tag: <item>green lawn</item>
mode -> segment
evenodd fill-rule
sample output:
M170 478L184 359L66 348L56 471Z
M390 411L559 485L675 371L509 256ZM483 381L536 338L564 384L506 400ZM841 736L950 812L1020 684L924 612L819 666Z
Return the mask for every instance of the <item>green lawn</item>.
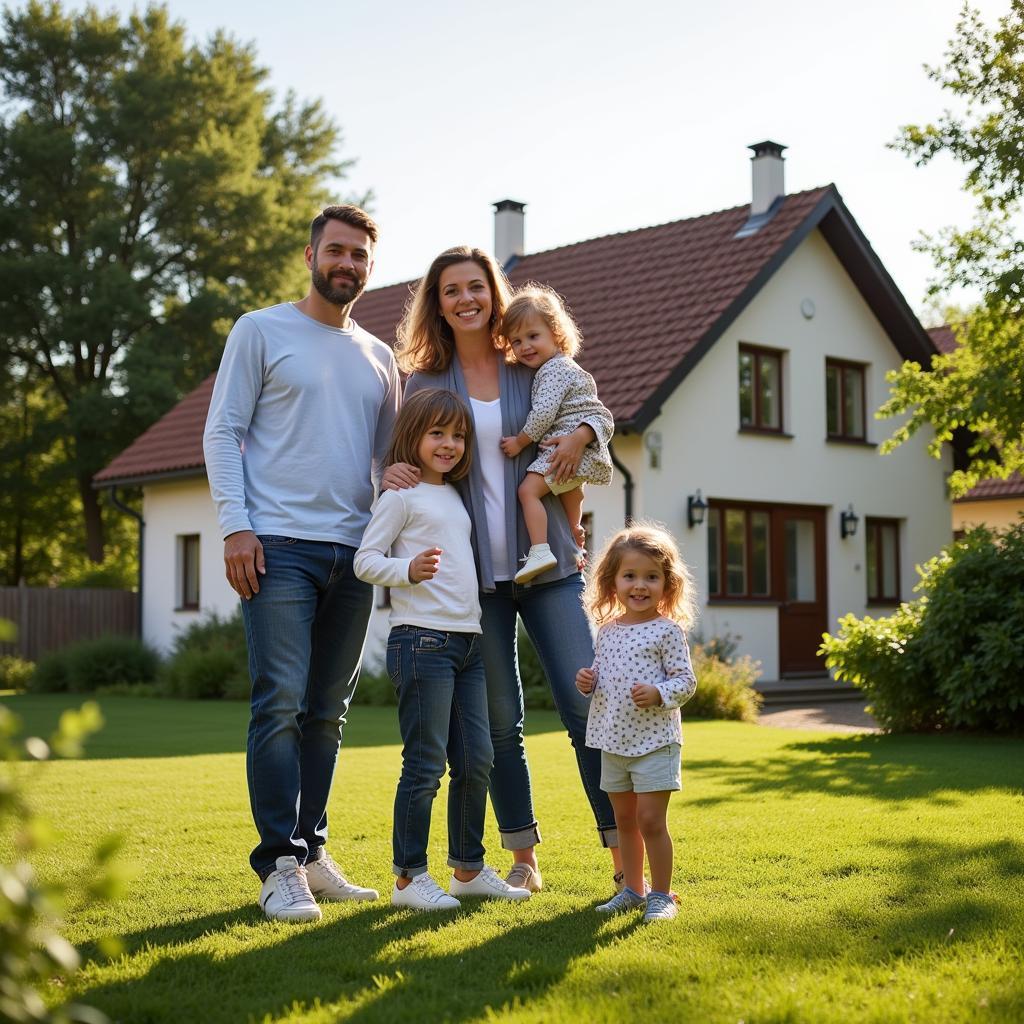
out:
M247 805L242 748L247 712L241 705L109 698L102 702L108 725L90 744L87 760L43 765L31 784L35 802L59 826L64 842L39 863L45 877L71 876L86 863L90 847L111 830L125 837L123 861L136 872L126 899L70 914L65 931L89 961L52 999L72 995L132 1024L163 1021L689 1021L757 1024L832 1021L1019 1021L1024 1019L1024 844L1024 741L976 737L897 737L796 732L734 723L696 722L685 725L684 792L670 806L682 912L676 923L644 928L635 917L602 920L591 907L611 892L608 856L597 846L567 741L552 714L531 712L528 742L543 833L544 892L524 905L471 904L453 918L392 910L385 899L373 905L327 905L319 926L291 927L265 922L256 905L258 886L246 863L254 837ZM400 758L393 710L355 708L341 755L331 808L333 854L357 881L390 890L390 809ZM66 698L6 697L33 732L48 732ZM431 835L434 876L445 881L442 793ZM108 933L123 936L125 953L108 961L97 943ZM490 822L487 843L498 866L507 865Z

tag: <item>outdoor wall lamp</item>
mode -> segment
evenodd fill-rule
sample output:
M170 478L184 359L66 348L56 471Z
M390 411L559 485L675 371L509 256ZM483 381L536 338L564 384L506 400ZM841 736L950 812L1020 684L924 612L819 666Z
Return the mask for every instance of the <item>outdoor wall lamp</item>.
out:
M702 496L699 488L694 495L688 496L687 503L687 512L688 524L690 528L702 525L705 519L705 513L708 507Z
M840 516L840 525L841 539L845 539L856 534L859 519L855 512L851 503L847 510L841 511Z

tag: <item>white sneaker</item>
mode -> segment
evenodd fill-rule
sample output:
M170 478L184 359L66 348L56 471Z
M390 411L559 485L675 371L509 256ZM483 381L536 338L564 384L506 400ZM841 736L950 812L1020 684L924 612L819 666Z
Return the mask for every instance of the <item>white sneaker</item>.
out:
M370 901L377 900L379 895L376 889L360 887L348 881L325 849L321 848L319 858L305 865L306 874L309 888L314 897L320 897L332 901Z
M518 862L513 864L512 868L506 876L505 881L514 888L524 888L533 893L540 892L543 884L542 876L539 870L526 863Z
M486 866L472 879L464 882L453 876L450 885L451 892L458 895L479 896L488 898L512 900L525 900L530 898L531 894L530 889L511 886L498 875L494 868Z
M526 584L537 576L557 565L557 561L548 544L532 545L523 566L515 575L514 582L518 584Z
M307 881L305 869L299 864L294 856L277 857L276 868L263 882L259 903L268 919L289 922L304 922L320 920L321 912L312 895Z
M403 889L399 889L396 881L391 897L391 905L426 911L457 910L461 905L459 900L445 892L428 873L425 872L414 877L409 885Z

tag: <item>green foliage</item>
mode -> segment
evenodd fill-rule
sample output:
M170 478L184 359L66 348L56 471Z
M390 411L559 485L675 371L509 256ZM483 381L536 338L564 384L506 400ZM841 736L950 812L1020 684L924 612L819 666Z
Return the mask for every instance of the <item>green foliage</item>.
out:
M691 635L690 640L693 647L702 649L704 654L718 659L723 662L729 663L735 659L736 654L741 637L728 632L721 636L714 636L709 639L704 638L702 632L698 630Z
M954 497L963 494L981 479L1024 470L1024 246L1020 245L1017 222L1024 190L1024 108L1020 101L1024 67L1024 0L1011 0L1010 9L995 31L987 29L978 12L965 5L941 67L928 69L929 76L958 100L959 110L946 110L935 124L904 126L894 146L922 165L943 153L965 166L964 189L976 199L976 222L969 230L947 229L937 238L925 236L917 248L931 255L939 272L931 293L969 287L984 296L977 310L957 328L959 348L934 360L931 369L910 361L889 376L892 392L878 416L911 415L882 449L890 451L928 423L938 436L930 446L933 456L961 428L972 432L969 462L949 480Z
M163 688L170 696L204 699L228 698L233 699L248 698L249 691L248 659L244 629L239 609L229 617L223 618L213 613L191 624L175 638L171 655L162 668L160 676Z
M525 706L531 709L555 710L555 705L553 695L534 645L520 622L517 634L517 656Z
M99 687L123 684L152 683L156 678L159 662L157 653L135 637L107 636L70 646L42 657L32 678L31 689L35 692L95 692Z
M1 655L0 660L0 688L18 690L27 690L35 669L34 663L13 655Z
M61 425L64 436L29 451L23 466L10 454L19 481L20 521L27 531L45 532L28 511L44 499L39 461L52 457L77 493L87 556L95 562L103 559L106 521L90 480L99 469L216 366L225 334L240 312L299 294L307 281L300 254L311 215L349 166L336 155L341 133L318 102L300 103L291 93L278 103L252 48L221 31L196 44L161 5L125 16L34 2L4 11L0 25L0 325L0 366L27 389L42 388L44 403L36 416L42 426ZM30 431L16 433L28 445Z
M0 705L0 758L5 764L5 776L0 791L0 831L5 842L12 842L18 859L14 863L0 865L0 1019L18 1024L61 1024L72 1021L101 1024L108 1018L90 1007L74 1004L48 1010L38 990L56 977L65 977L79 968L80 960L77 950L57 932L58 916L67 899L67 887L38 881L28 856L53 845L53 828L33 811L23 795L26 776L11 767L18 760L46 761L53 752L65 757L81 756L83 741L104 724L97 705L88 702L78 710L65 710L49 743L35 736L18 741L20 722L8 708ZM112 836L97 845L85 888L89 902L116 895L121 881L111 862L120 842Z
M375 671L361 670L352 704L367 706L397 706L397 695L394 686L386 670L382 669Z
M747 656L730 661L723 658L715 646L695 644L690 652L697 683L696 692L683 708L685 716L756 722L764 698L752 687L760 672L760 664Z
M130 556L128 552L119 549L110 553L100 564L83 559L76 564L72 564L62 573L59 585L63 588L90 588L128 590L134 590L138 583L136 558ZM129 545L129 551L135 551L134 545Z
M850 614L840 621L838 635L826 635L822 648L828 667L836 671L837 678L852 681L870 697L872 714L885 726L894 729L968 728L995 731L1019 731L1024 728L1024 519L1002 534L980 526L920 569L919 599L904 605L888 618L858 620Z

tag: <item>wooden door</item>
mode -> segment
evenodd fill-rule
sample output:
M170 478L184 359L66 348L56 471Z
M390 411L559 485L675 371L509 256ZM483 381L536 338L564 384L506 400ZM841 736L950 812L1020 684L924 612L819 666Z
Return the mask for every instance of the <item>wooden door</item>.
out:
M825 510L821 508L794 506L776 506L773 517L775 579L774 588L779 597L779 671L782 676L825 673L824 662L817 654L823 634L827 628L827 581L825 535Z

